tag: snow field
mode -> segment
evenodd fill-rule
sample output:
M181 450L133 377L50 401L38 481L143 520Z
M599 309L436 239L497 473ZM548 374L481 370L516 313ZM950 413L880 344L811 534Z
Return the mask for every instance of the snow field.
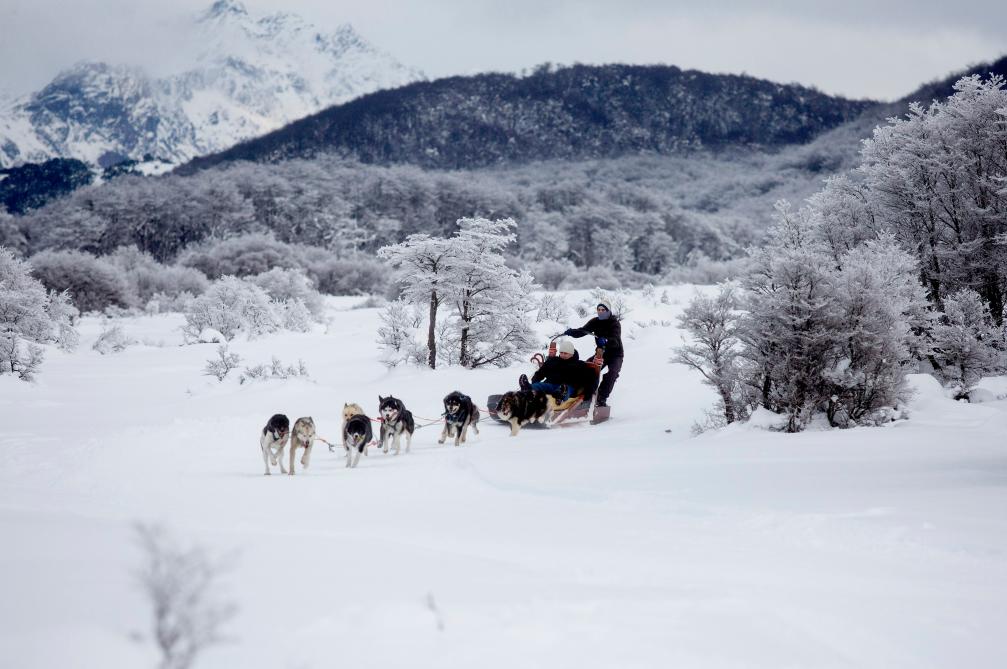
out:
M230 344L247 365L304 359L311 378L237 383L237 370L222 383L200 374L217 345L180 346L180 315L124 318L125 332L142 343L117 355L101 356L89 348L102 328L98 318L83 319L81 347L71 355L51 349L35 386L0 377L0 533L7 539L0 560L0 657L19 667L153 666L158 661L149 632L149 607L133 580L141 559L130 524L161 522L181 538L231 558L221 589L240 607L225 644L209 649L196 666L321 667L349 661L359 666L524 667L986 667L1004 659L999 634L1007 614L1007 413L1004 399L972 406L949 401L930 377L916 376L911 419L883 427L784 435L741 425L689 439L689 427L715 399L695 373L667 362L681 335L672 323L694 289L675 286L668 306L635 296L625 326L627 361L612 397L613 421L597 426L523 431L518 438L485 418L465 448L437 444L439 425L418 430L410 455L385 455L373 448L354 471L319 442L307 472L265 477L256 435L273 412L314 416L320 436L338 443L342 402L358 402L373 416L379 394L400 396L421 422L440 416L442 396L458 388L484 407L487 395L514 387L526 364L506 369L384 369L375 346L378 310L349 308L360 299L331 299L329 323L308 334L284 334ZM1004 378L985 383L993 396L1003 395ZM560 324L540 323L543 342Z

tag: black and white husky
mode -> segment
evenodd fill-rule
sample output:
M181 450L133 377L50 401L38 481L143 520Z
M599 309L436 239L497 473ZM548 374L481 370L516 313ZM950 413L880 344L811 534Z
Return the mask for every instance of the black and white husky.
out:
M501 398L497 408L499 417L511 424L511 436L517 436L521 428L530 423L547 423L556 406L555 399L549 394L536 390L507 391Z
M380 444L383 452L387 454L390 446L394 441L395 456L400 453L400 439L405 433L406 441L406 453L408 453L411 445L411 438L415 430L415 425L412 413L406 409L402 401L391 396L383 397L379 396L379 413L382 423L380 430Z
M311 417L301 417L296 420L293 427L290 444L290 450L289 475L295 475L295 457L298 448L304 448L305 451L301 459L301 464L305 469L309 466L311 453L316 436L315 425Z
M271 475L270 463L274 466L279 465L282 473L286 473L283 462L284 452L289 436L290 421L284 414L274 414L261 431L260 442L265 469L265 475Z
M445 423L438 443L443 444L447 438L453 436L455 447L466 441L467 431L470 426L478 434L478 423L480 416L479 411L469 396L465 395L455 390L443 399Z
M346 455L346 467L356 467L361 453L365 453L368 446L373 437L370 418L362 414L355 414L346 419L343 430L343 443Z

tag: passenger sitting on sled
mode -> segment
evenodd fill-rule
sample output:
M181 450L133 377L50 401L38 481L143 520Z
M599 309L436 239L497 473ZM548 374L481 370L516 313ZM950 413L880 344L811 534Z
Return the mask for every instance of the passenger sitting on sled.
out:
M538 390L551 394L561 403L578 394L583 394L585 400L589 402L597 386L597 372L589 363L581 361L572 341L564 338L557 342L557 355L548 358L535 373L530 381L526 375L521 375L518 382L522 390Z

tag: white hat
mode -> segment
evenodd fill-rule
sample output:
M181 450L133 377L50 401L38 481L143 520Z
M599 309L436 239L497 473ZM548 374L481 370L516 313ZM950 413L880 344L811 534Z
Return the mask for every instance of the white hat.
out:
M558 353L567 353L572 354L576 352L576 348L571 340L566 338L558 340L557 349Z

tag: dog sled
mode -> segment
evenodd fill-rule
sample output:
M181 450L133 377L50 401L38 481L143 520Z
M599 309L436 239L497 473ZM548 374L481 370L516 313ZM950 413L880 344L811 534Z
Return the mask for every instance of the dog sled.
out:
M593 425L607 421L610 417L610 406L595 406L592 413L593 397L586 399L581 392L572 396L566 400L557 404L541 422L526 424L525 428L537 426L547 428L577 424L588 422ZM508 424L506 420L498 414L498 407L504 393L490 395L487 400L487 409L490 417L498 422ZM556 339L561 335L556 335L550 341L546 357L537 352L530 360L537 368L542 366L548 357L553 357L557 355ZM596 380L603 365L603 349L598 346L592 359L587 363L594 371Z

